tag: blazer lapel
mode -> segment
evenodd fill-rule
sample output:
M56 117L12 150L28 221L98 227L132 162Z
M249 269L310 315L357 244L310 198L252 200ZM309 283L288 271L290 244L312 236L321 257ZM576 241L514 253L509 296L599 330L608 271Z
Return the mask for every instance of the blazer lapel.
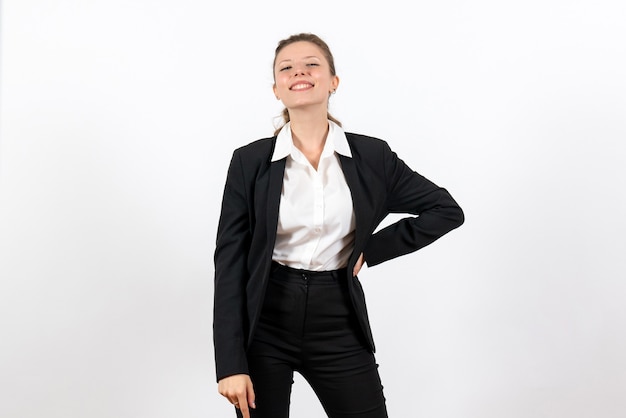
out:
M356 262L359 255L363 248L363 246L367 239L368 226L363 223L368 219L368 211L370 207L365 196L364 190L361 184L354 159L343 155L339 155L342 169L348 186L350 190L353 203L353 208L355 215L355 222L356 226L355 237L355 251L352 255L349 262L349 267L352 268Z
M268 248L271 256L271 251L274 247L276 237L277 225L279 214L279 207L283 181L286 158L270 163L269 182L267 200L267 226Z

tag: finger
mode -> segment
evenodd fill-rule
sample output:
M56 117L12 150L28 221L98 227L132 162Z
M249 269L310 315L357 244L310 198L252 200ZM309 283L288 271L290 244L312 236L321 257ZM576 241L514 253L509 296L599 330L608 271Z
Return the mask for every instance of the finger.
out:
M247 391L247 402L249 406L253 409L256 409L255 396L254 390L253 387L251 380L248 384Z
M247 401L246 400L244 396L243 398L239 398L239 403L235 406L241 411L243 418L250 418L249 410Z

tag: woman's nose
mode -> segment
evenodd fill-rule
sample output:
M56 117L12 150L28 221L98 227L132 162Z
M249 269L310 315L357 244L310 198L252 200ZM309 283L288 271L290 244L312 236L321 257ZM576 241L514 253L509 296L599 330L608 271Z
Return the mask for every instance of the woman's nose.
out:
M294 68L294 75L304 75L305 73L305 67L302 65L295 65Z

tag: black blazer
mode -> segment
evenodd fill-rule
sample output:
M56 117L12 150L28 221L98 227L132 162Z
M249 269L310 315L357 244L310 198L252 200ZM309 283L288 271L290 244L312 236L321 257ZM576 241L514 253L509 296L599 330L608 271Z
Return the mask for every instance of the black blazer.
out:
M215 256L214 321L213 325L217 380L238 373L248 373L246 351L251 341L260 312L269 275L276 234L281 191L286 158L271 163L276 137L258 140L234 151L228 170L218 228ZM354 248L347 267L350 273L362 252L369 267L426 246L464 222L463 211L449 193L409 168L382 140L346 132L353 158L339 156L343 172L352 195L356 224ZM362 329L371 350L375 349L366 309L364 294L357 277L348 281L351 299ZM404 213L415 215L400 220L374 234L375 229L389 213Z

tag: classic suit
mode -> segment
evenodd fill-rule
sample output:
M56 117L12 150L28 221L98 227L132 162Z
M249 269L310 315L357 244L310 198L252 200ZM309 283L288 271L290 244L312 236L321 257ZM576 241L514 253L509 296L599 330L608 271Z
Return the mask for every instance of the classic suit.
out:
M233 154L227 176L218 228L215 264L214 336L217 379L240 373L248 374L246 350L251 342L262 306L270 272L273 248L275 243L281 192L286 158L271 163L276 137L259 140L236 150ZM369 267L426 246L464 222L463 211L449 193L412 170L382 140L352 133L346 134L353 157L338 156L352 197L356 224L354 250L348 262L348 272L352 271L362 252ZM368 319L363 291L358 279L347 280L350 298L364 336L371 351L375 350ZM415 215L403 219L375 233L377 226L390 213L405 213Z

